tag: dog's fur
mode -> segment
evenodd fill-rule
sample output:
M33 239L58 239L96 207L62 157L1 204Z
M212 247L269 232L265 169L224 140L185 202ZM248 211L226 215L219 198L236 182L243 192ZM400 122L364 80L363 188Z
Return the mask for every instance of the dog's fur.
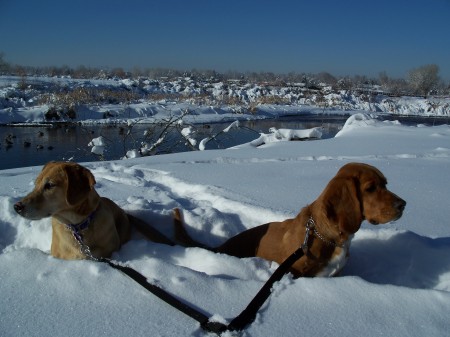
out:
M87 256L81 252L79 243L74 237L68 225L82 224L88 217L90 221L87 228L81 231L83 242L89 247L93 257L109 257L131 238L132 226L145 235L148 239L160 243L175 245L172 241L158 231L132 215L126 213L112 201L104 197L100 197L94 187L96 182L92 173L86 168L76 163L62 162L51 162L45 165L36 179L34 190L14 205L16 212L27 219L38 220L47 217L52 217L52 232L51 255L63 259L83 259Z
M294 263L290 270L295 277L330 276L336 275L343 267L348 256L348 250L352 236L359 230L361 224L364 219L375 225L396 220L402 215L406 202L386 188L387 180L379 170L370 165L358 163L349 163L342 167L317 199L311 204L302 209L296 217L282 222L274 222L262 225L245 231L231 238L217 248L210 248L201 244L190 237L184 228L179 210L175 210L176 239L188 246L198 246L217 252L239 257L250 257L257 256L280 264L297 249L304 241L308 219L312 217L315 223L317 233L311 231L307 254Z

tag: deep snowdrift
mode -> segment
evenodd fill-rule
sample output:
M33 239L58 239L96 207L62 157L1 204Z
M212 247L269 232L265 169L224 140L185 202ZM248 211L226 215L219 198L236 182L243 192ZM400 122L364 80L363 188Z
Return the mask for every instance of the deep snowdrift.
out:
M99 193L112 199L124 208L151 222L172 237L171 208L183 208L189 232L203 242L214 245L243 230L267 222L293 216L305 205L315 199L339 168L348 161L360 161L375 165L388 177L389 188L408 202L404 216L394 223L376 226L365 223L352 242L350 260L340 277L329 279L293 279L287 275L274 288L273 294L262 308L255 322L239 335L264 337L282 336L445 336L449 332L450 292L450 210L448 203L450 172L450 126L428 127L407 127L396 123L375 121L364 115L352 116L336 138L309 142L277 142L257 147L243 145L235 149L184 153L111 162L86 163L95 175ZM103 264L87 261L61 261L48 256L51 239L50 220L30 221L15 215L12 204L32 189L34 180L41 166L1 171L0 214L0 331L2 336L205 336L197 323L153 296L122 274ZM275 268L274 264L254 258L240 259L195 248L169 247L135 238L115 254L114 258L139 270L151 281L217 319L230 320L243 309Z

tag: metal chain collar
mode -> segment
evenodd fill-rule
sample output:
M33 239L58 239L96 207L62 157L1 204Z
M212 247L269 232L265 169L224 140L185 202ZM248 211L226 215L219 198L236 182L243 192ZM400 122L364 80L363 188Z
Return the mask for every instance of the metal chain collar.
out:
M309 237L312 233L327 245L336 247L337 246L335 242L327 240L322 234L320 234L316 228L316 225L314 219L310 216L306 224L306 231L304 241L301 247L305 253L305 255L309 248L308 245Z
M79 249L81 253L87 257L87 259L95 261L100 261L100 259L94 256L93 255L91 251L89 246L83 241L82 234L72 226L67 226L67 229L71 231L72 235L79 245Z

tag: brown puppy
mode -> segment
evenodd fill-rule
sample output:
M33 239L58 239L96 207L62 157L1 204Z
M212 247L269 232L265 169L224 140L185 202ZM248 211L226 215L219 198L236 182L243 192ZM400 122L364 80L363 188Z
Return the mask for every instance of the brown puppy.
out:
M77 234L89 248L94 257L108 257L130 239L132 225L152 241L173 245L172 241L156 230L135 217L125 213L122 209L109 199L99 196L94 187L96 180L90 171L79 164L64 162L50 162L44 166L41 172L36 179L34 190L14 205L16 212L27 219L38 220L47 217L52 217L52 234L51 255L58 258L67 259L83 259L87 257L85 253L80 250L80 243L76 238Z
M190 238L182 224L180 210L175 210L176 235L178 240L189 246L198 246L218 252L240 257L250 257L257 256L280 264L304 243L307 230L305 225L310 225L307 253L291 266L291 272L295 277L330 276L336 275L343 267L348 256L348 251L353 234L359 230L361 223L365 219L374 225L396 220L402 215L406 202L386 188L387 180L379 170L370 165L358 163L349 163L341 168L322 193L313 203L306 207L294 218L279 222L268 223L245 231L229 239L222 245L216 248L208 248Z

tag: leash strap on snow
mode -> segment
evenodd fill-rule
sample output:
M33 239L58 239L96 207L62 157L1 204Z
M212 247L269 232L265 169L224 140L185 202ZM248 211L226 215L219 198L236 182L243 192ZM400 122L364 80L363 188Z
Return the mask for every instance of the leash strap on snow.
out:
M182 302L164 290L155 285L148 282L146 277L134 269L128 266L119 265L108 259L101 258L97 261L108 263L112 268L119 270L131 278L140 285L153 294L164 301L177 309L187 315L196 320L202 324L210 319L205 315L197 310Z
M113 268L121 271L147 290L162 300L200 323L201 327L206 331L215 333L219 335L226 331L238 331L242 330L249 324L253 322L260 308L270 295L273 284L281 279L288 271L291 266L300 258L304 255L303 247L300 247L280 265L266 282L246 308L227 325L219 322L210 321L209 317L198 310L184 303L166 291L148 282L145 276L144 276L134 269L130 267L117 264L108 259L101 258L95 260L109 264Z
M300 247L292 254L280 265L266 282L253 299L245 309L235 318L231 322L228 326L228 330L241 330L249 324L253 322L256 317L257 313L266 300L270 296L273 284L278 281L288 272L290 267L299 259L304 255L303 247Z
M260 308L271 294L273 284L278 281L288 272L290 267L299 259L308 252L309 247L308 245L312 227L307 225L307 229L305 239L302 245L281 264L275 271L244 310L227 325L219 322L211 321L205 314L181 301L166 291L155 285L148 282L146 277L131 267L118 264L107 258L96 258L91 252L89 247L84 243L81 235L74 235L80 246L81 251L89 260L105 263L127 275L144 288L162 300L183 313L199 322L202 328L206 331L215 333L219 335L226 331L238 331L242 330L248 325L253 322Z

